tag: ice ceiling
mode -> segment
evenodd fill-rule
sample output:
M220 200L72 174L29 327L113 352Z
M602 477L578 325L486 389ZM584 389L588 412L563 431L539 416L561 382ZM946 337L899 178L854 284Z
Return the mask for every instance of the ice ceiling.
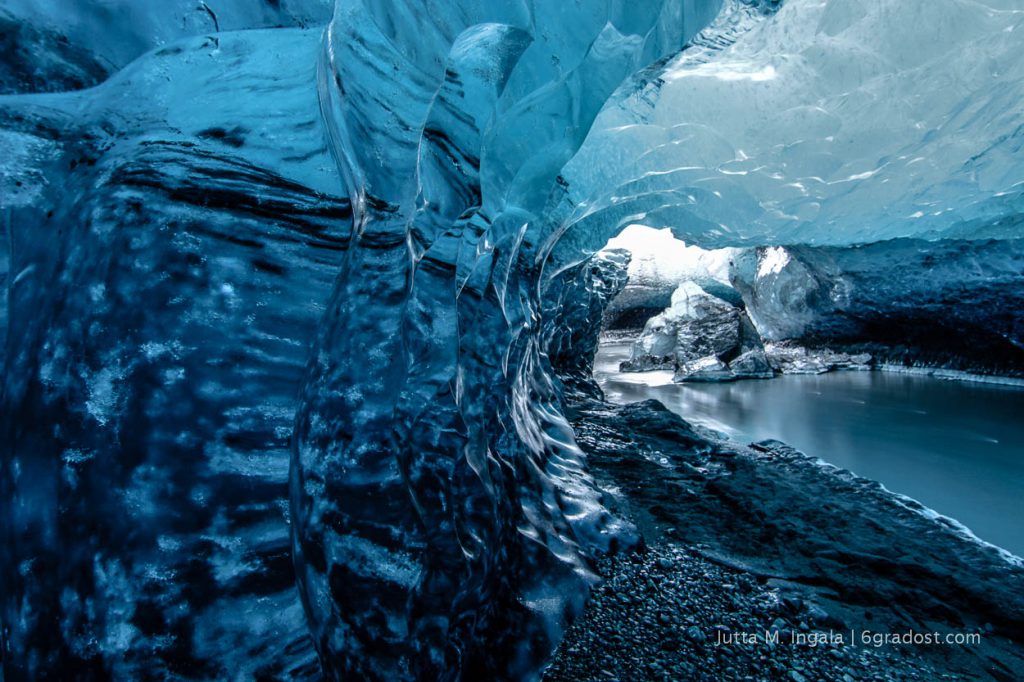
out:
M632 222L665 228L701 247L789 243L852 244L896 237L1009 238L1020 232L1024 127L1022 13L1014 2L606 0L602 2L338 0L326 33L292 28L215 32L177 5L143 5L138 20L112 26L144 48L154 42L144 25L180 25L182 40L147 53L90 91L3 97L3 204L8 241L2 492L5 502L4 615L18 670L34 674L88 668L122 675L222 676L227 670L309 677L307 626L328 677L473 679L535 676L591 581L587 559L630 536L602 507L562 410L562 389L545 354L543 301L583 259ZM29 58L59 74L66 64L90 75L120 68L128 56L45 50L51 32L83 33L77 13L25 13ZM240 1L206 8L246 30L275 25ZM285 478L290 487L291 574L283 509ZM38 79L18 77L14 92L31 93Z
M637 93L618 106L609 106L598 118L588 140L566 170L578 202L592 212L639 200L645 225L671 227L680 238L709 247L750 243L856 244L900 237L947 238L1007 238L1019 235L1023 187L1022 172L1024 61L1020 51L1024 12L1016 2L842 2L787 1L771 21L751 22L736 40L711 58L703 51L684 51L659 71L656 99Z

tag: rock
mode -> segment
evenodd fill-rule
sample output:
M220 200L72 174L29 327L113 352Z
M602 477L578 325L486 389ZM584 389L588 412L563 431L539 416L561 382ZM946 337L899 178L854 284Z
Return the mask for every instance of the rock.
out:
M872 367L873 358L870 354L864 353L852 355L842 352L836 352L830 349L810 349L786 340L786 342L770 343L765 344L765 356L772 369L784 374L819 374L841 369L866 370Z
M687 636L693 641L697 643L701 643L705 642L707 638L703 630L696 626L690 626L687 630Z
M818 623L824 623L832 619L826 611L816 604L810 604L807 608L808 615L813 622Z
M772 378L775 373L763 349L757 348L740 355L728 364L736 379Z
M800 598L786 596L782 598L782 605L788 610L793 613L797 613L803 608L803 602Z
M683 283L673 293L671 306L648 321L641 335L634 344L630 360L621 364L622 371L646 371L658 369L675 369L674 381L710 382L729 381L741 378L768 378L774 375L759 336L742 308L709 293L692 281Z
M673 381L680 382L688 381L693 382L713 382L730 381L735 378L727 364L723 362L714 356L706 356L698 359L680 364L676 370Z

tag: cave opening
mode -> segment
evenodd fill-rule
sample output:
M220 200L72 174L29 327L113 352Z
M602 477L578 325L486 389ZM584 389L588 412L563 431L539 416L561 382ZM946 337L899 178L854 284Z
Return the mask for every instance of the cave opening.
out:
M900 309L922 301L916 265L956 271L965 265L949 252L976 252L979 246L893 242L841 249L771 246L703 249L685 244L669 231L631 224L579 267L582 280L558 285L578 294L564 297L555 316L578 326L568 345L549 345L555 370L566 384L567 417L609 509L633 522L650 549L636 570L611 560L600 570L656 601L674 589L670 580L654 592L643 584L664 566L679 566L672 548L687 547L704 574L753 595L764 586L812 625L900 628L901 618L878 610L880 602L909 604L895 593L910 585L924 593L946 593L933 579L945 572L960 542L983 548L1005 565L1017 565L1024 543L1014 512L1021 494L1024 433L1015 416L1024 410L1024 393L1014 371L996 371L979 349L930 356L907 337ZM800 334L805 328L828 329L858 306L878 305L878 260L901 259L903 279L885 289L891 308L879 315L895 328L884 339L861 329L854 340L840 333ZM603 624L623 614L601 600L569 630L547 679L573 680L580 657L565 654L619 638ZM912 579L887 563L872 568L859 557L884 550L894 526L922 537L901 541L897 553L920 568ZM733 363L752 349L762 353L771 373L743 375ZM940 308L948 317L971 317L969 294ZM993 610L973 600L951 608L969 621ZM752 570L756 581L714 574L716 564ZM584 665L598 670L609 659L583 655ZM981 299L987 282L961 280L962 290L975 285ZM811 537L816 551L793 545L795 537ZM697 624L686 628L686 638L700 638L706 632ZM582 361L591 385L577 376ZM865 252L875 256L874 266L863 261ZM657 634L674 643L674 633ZM687 601L697 615L701 605Z
M958 367L983 367L994 355L955 338L943 343L947 356L937 356L914 344L897 312L888 311L889 334L871 334L885 316L851 334L840 330L850 311L878 293L867 289L870 278L858 252L907 248L901 243L832 250L781 246L705 249L680 241L670 229L631 224L611 239L583 267L597 296L579 325L594 325L593 314L601 316L596 339L569 335L578 346L557 350L554 363L573 387L581 384L564 367L583 361L605 400L622 405L655 399L700 430L741 444L780 440L813 457L882 484L935 510L984 540L1017 554L1024 552L1024 533L1010 519L1021 492L1024 434L1013 417L1024 407L1015 372L967 373ZM934 253L944 247L916 244L914 248L928 268L958 266L946 255L944 266L936 266ZM944 312L951 317L970 315L970 303L947 301ZM894 297L892 308L907 305ZM985 338L976 328L971 338Z

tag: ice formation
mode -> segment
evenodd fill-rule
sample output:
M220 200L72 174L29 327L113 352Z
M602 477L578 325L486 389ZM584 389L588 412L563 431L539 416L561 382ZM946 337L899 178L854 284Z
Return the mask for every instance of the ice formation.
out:
M767 341L786 341L811 346L872 353L878 361L911 365L938 366L980 373L1019 375L1024 371L1024 256L1020 240L891 240L849 248L800 246L760 248L742 251L733 260L730 277L760 335Z
M67 91L95 85L150 49L160 47L172 54L178 51L173 42L188 36L202 36L215 46L220 32L260 28L317 27L330 19L333 0L220 0L208 3L203 0L166 0L162 2L139 2L132 0L6 0L0 10L0 27L3 31L4 60L0 60L0 93Z
M628 281L622 292L613 299L607 309L603 324L609 330L625 330L642 327L645 321L671 304L672 293L684 282L695 282L706 289L739 302L739 298L730 285L730 264L741 249L727 248L708 250L687 244L675 238L668 229L656 230L638 224L629 226L609 242L605 249L626 249L631 258L628 270Z
M643 221L705 247L811 243L848 244L893 237L1003 239L1019 233L1024 17L1011 0L925 2L625 0L578 4L532 0L413 2L338 0L326 31L300 28L307 21L261 20L241 1L211 8L219 23L179 30L175 5L140 4L127 43L87 28L59 3L11 5L29 46L63 34L73 55L37 52L39 73L6 59L9 92L90 85L146 47L158 46L90 90L0 98L5 283L2 470L4 666L12 677L77 672L98 677L316 677L384 679L534 678L586 594L588 558L629 537L603 508L562 411L562 389L548 355L557 317L544 309L588 257L624 226ZM269 3L284 12L317 4Z
M772 378L773 371L765 354L761 338L743 309L708 293L693 281L687 281L677 288L672 295L671 304L666 310L648 320L640 336L634 344L630 358L621 368L627 371L645 371L653 369L674 369L676 381L724 381L749 378Z
M868 364L956 370L1009 377L1024 374L1024 256L1018 239L941 240L897 239L850 247L780 246L703 250L683 245L662 232L648 231L658 236L658 250L651 252L643 240L617 238L609 243L633 248L629 282L606 310L604 325L618 338L636 340L633 356L623 367L629 371L683 368L680 358L693 348L693 339L717 337L716 311L729 304L743 310L760 336L772 368L781 373L819 373L841 368L867 368ZM678 301L695 296L711 301L696 314L692 305L678 305ZM723 379L737 378L727 372L719 375ZM676 376L684 380L689 374L684 370Z

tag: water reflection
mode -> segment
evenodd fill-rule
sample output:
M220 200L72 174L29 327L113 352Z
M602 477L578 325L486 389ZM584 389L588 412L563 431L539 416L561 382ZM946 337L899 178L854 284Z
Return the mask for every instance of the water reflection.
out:
M606 344L599 351L594 374L610 401L623 403L655 398L685 418L744 442L776 438L821 459L883 483L888 489L908 495L945 515L958 519L983 539L1024 556L1024 391L1018 388L942 380L923 376L873 372L845 372L814 376L787 376L765 381L745 381L726 384L672 384L670 372L619 374L617 364L628 357L628 344Z

